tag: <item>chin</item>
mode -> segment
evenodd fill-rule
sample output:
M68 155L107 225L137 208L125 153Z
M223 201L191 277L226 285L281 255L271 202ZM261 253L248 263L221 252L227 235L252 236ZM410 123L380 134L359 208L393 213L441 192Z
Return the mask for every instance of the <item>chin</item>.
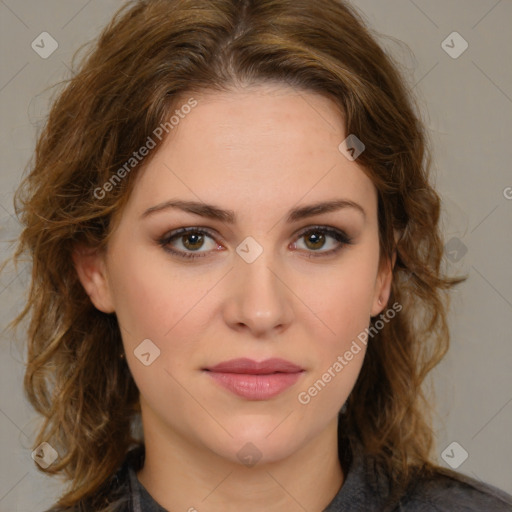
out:
M291 421L289 425L280 424L284 417L275 418L269 417L259 421L253 418L249 418L245 421L241 420L236 428L232 423L228 428L233 437L225 436L220 439L210 440L210 449L218 455L230 461L248 466L274 463L287 458L298 450L305 437Z

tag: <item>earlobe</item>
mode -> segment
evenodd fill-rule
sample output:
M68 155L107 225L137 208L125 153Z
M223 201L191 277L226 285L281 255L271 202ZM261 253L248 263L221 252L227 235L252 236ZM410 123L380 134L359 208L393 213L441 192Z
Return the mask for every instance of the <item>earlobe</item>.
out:
M73 255L73 261L79 280L94 306L99 310L105 313L111 313L115 311L112 300L110 287L107 277L107 271L105 262L104 253L97 249L86 247L81 245L74 248Z

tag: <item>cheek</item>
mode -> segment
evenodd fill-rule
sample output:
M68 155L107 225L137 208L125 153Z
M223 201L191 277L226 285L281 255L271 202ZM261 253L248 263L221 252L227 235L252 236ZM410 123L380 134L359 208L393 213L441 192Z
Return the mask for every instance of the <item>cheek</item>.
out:
M374 269L373 262L360 259L357 263L337 273L338 280L331 280L323 287L322 300L316 304L319 308L318 318L311 318L310 323L316 322L315 334L310 338L316 342L310 345L313 354L314 368L309 377L299 391L297 398L298 403L307 408L308 414L312 417L321 417L327 414L335 415L347 399L359 375L366 352L366 330L370 323L370 312L373 296L374 278ZM317 291L315 296L320 297Z
M142 397L155 410L162 408L181 409L187 406L187 394L180 391L181 374L187 362L191 360L197 347L198 313L201 308L196 306L205 292L198 284L187 286L188 279L179 278L178 270L165 265L165 257L154 258L149 251L134 251L119 262L112 274L113 279L116 313L120 326L128 366Z
M208 291L213 285L206 276L197 279L190 276L190 271L181 270L168 262L166 254L135 248L122 258L112 251L112 261L119 262L111 268L112 284L116 311L128 363L138 387L142 393L161 390L163 386L173 386L173 382L166 370L173 374L185 366L187 361L191 361L206 324ZM159 354L148 367L136 356L140 353L139 347L144 342L149 347L150 359Z
M373 258L354 252L344 265L340 265L339 271L331 273L323 282L323 286L310 290L310 297L314 298L319 316L330 330L331 337L338 345L341 340L346 340L355 336L369 324L371 311L374 295L376 270L378 261Z
M133 338L147 338L152 336L159 339L164 339L200 298L204 293L201 286L194 280L186 279L186 271L182 272L175 266L167 262L165 254L160 254L156 251L135 247L127 254L119 257L114 250L112 260L119 263L112 266L112 286L116 311L120 323Z

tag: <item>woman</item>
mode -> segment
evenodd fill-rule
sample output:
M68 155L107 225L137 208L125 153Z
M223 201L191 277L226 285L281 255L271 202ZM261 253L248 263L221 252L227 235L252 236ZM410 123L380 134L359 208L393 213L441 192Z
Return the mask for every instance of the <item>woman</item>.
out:
M432 460L433 436L422 382L448 349L447 290L464 279L441 275L442 241L439 229L439 198L429 182L428 148L423 126L397 70L350 7L337 0L147 0L127 3L117 14L55 102L36 148L34 167L17 194L19 214L24 226L17 255L27 252L34 261L32 286L26 308L17 320L31 316L25 385L31 403L46 418L35 444L34 459L51 474L65 474L71 485L52 510L123 511L196 510L200 511L477 510L512 510L512 498L500 490L439 467Z

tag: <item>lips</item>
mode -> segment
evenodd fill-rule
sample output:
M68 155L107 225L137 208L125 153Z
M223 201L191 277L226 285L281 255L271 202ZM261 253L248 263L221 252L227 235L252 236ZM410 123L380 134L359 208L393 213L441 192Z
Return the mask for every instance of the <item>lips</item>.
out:
M241 397L251 400L266 400L278 395L296 383L303 373L304 369L286 360L278 358L269 359L259 362L244 357L223 362L211 367L205 368L204 371L220 386Z
M302 371L302 368L286 360L278 358L269 359L259 362L246 358L240 358L222 362L212 367L205 368L210 371L226 373L249 374L253 375L278 373L296 373Z

